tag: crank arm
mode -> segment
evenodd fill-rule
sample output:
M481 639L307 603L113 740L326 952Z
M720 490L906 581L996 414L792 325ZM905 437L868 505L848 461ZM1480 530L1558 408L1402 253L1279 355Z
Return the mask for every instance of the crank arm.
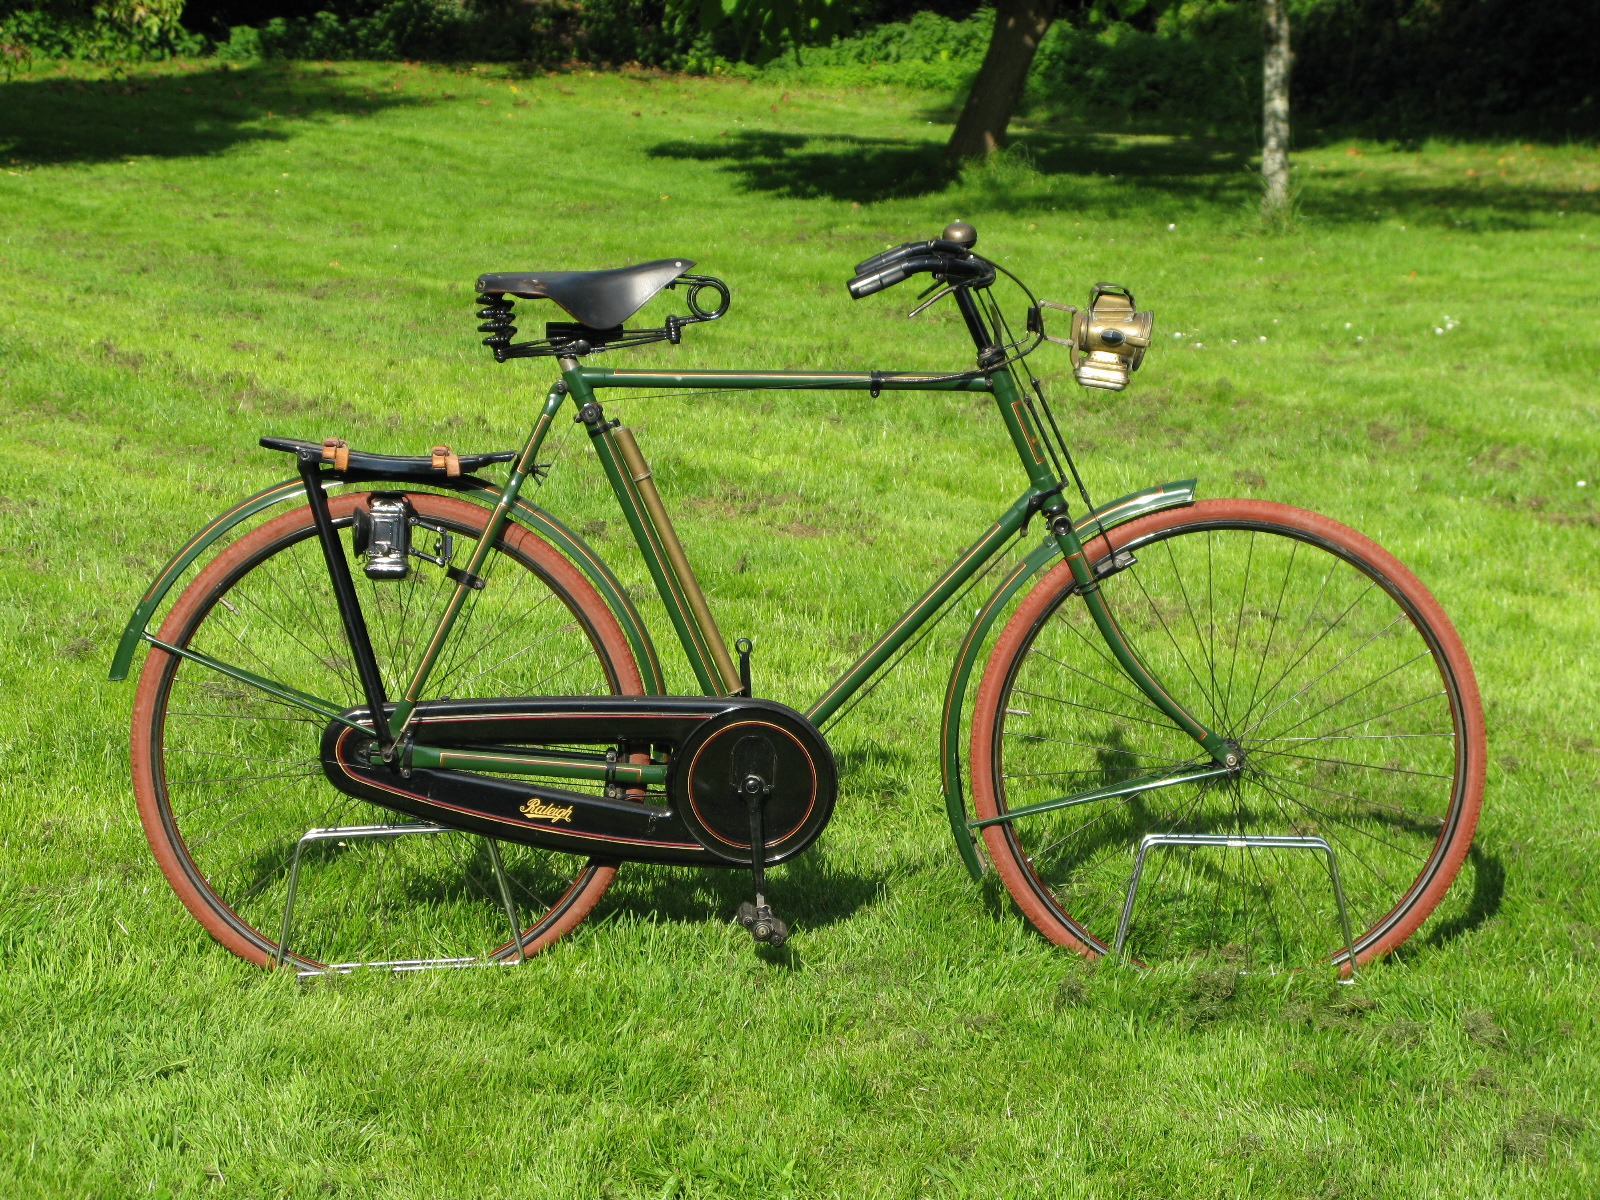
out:
M966 823L970 829L1013 821L1017 818L1112 798L1186 784L1233 774L1237 769L1213 764L1175 773L1159 773L1137 778L1119 785L1111 786L1033 804L991 818L970 820Z

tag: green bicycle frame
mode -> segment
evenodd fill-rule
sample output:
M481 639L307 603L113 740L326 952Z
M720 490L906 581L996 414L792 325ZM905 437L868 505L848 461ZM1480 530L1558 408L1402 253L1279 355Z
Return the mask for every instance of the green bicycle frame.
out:
M1100 594L1098 581L1060 496L1061 482L1053 476L1025 400L1009 372L954 376L917 373L684 371L656 372L587 367L574 359L562 359L564 388L553 389L466 569L475 575L504 523L566 392L587 426L605 472L704 694L732 694L738 687L717 668L718 651L727 656L717 629L696 615L690 597L698 586L670 561L664 545L671 533L656 527L598 401L596 392L605 388L695 389L818 388L880 392L888 390L989 392L993 397L1031 485L804 714L819 725L839 710L1038 511L1050 518L1050 531L1103 638L1125 673L1167 717L1201 746L1216 764L1226 765L1234 750L1166 691L1127 642ZM459 584L391 720L391 732L398 736L415 709L433 665L466 596L467 583Z
M698 590L662 510L652 511L653 486L631 464L597 397L605 389L817 389L859 391L981 392L991 394L1029 482L1027 489L804 713L821 726L877 675L901 649L1038 514L1048 523L1048 538L1007 576L973 623L951 678L941 736L941 760L951 827L964 863L975 876L982 870L961 798L957 745L964 693L981 641L1005 604L1029 578L1059 555L1067 562L1080 596L1118 665L1146 697L1205 751L1209 761L1137 782L1147 790L1210 777L1233 767L1235 750L1172 697L1129 645L1100 593L1096 567L1088 558L1079 531L1093 536L1144 513L1193 501L1193 480L1126 496L1075 521L1068 518L1060 480L1053 475L1028 403L1009 370L953 375L906 372L832 372L640 371L590 367L570 358L561 360L562 379L551 389L503 488L480 487L493 504L489 519L401 696L395 698L389 728L392 738L406 730L470 591L466 579L477 576L505 524L514 514L557 542L590 576L620 619L645 672L649 691L663 690L654 647L616 578L568 529L519 498L553 422L569 397L585 427L703 694L737 695L739 682L729 676L727 650ZM296 483L262 491L215 521L176 555L134 613L113 663L112 678L123 678L140 639L335 720L342 706L277 685L225 662L167 645L148 631L148 622L171 583L208 544L235 523L296 492ZM496 755L492 770L553 779L604 778L606 769L588 756L544 750ZM990 824L1105 797L1098 791L1063 797L983 823ZM460 752L415 745L416 763L468 767ZM633 784L658 784L665 768L646 769Z

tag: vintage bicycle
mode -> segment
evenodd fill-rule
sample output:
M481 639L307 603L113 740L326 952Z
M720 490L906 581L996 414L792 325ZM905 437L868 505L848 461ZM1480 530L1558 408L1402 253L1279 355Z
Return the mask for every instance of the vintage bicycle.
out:
M295 459L299 473L216 516L175 554L134 610L110 672L125 680L140 644L149 644L133 708L131 765L141 818L161 868L193 915L222 945L254 963L311 972L519 961L546 948L590 914L624 862L742 870L752 877L738 919L758 942L781 944L789 933L767 898L766 869L800 855L828 826L839 785L824 727L949 608L986 583L948 678L939 733L944 799L957 854L976 880L991 865L1023 913L1051 942L1146 964L1210 952L1270 968L1329 964L1345 978L1416 931L1459 872L1480 811L1485 759L1483 716L1471 665L1445 613L1412 573L1368 538L1321 515L1252 499L1197 499L1195 480L1174 481L1094 506L1040 383L1018 368L1045 340L1065 344L1080 385L1118 391L1148 351L1153 322L1125 288L1097 284L1083 310L1036 299L1009 271L976 252L976 230L962 222L859 262L848 289L858 299L924 274L932 281L916 312L946 298L958 308L977 355L975 365L949 372L628 370L593 365L599 354L667 340L728 313L729 287L679 258L608 271L487 273L477 280L480 330L498 362L553 356L561 369L519 451L406 458L362 452L339 440L260 439ZM986 394L994 403L1022 470L1018 497L804 713L755 695L748 640L730 654L632 432L606 413L601 394L613 389L797 389ZM568 407L592 446L696 679L699 695L668 695L654 639L619 577L581 536L528 498L551 427ZM566 313L538 339L516 342L517 299L548 299ZM649 329L624 326L651 298L681 288L688 312ZM1014 335L993 289L1003 278L1028 300L1023 333ZM210 556L151 628L177 581ZM509 463L503 484L481 474Z

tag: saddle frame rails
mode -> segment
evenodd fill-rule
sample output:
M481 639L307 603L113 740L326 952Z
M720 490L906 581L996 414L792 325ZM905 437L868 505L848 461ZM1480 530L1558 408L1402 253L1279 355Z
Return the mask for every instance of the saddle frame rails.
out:
M581 569L616 616L639 663L647 694L665 694L660 662L645 623L611 569L573 530L520 495L552 423L569 397L589 435L704 697L740 697L742 685L629 430L606 418L596 393L604 388L726 390L770 389L987 392L992 395L1031 485L802 715L819 727L880 672L902 646L933 618L1041 511L1048 518L1048 534L1004 578L978 610L961 644L947 687L940 729L940 760L947 815L960 857L975 879L984 871L962 793L960 741L968 684L994 623L1021 589L1042 570L1064 556L1107 646L1136 685L1203 748L1213 761L1195 768L1196 776L1215 773L1229 747L1168 695L1123 638L1097 590L1098 565L1085 550L1103 533L1145 514L1194 503L1194 479L1143 489L1070 520L1061 497L1063 482L1051 475L1026 398L1008 371L953 376L910 372L687 371L663 372L589 367L563 357L561 379L552 387L503 488L473 475L425 480L395 475L392 483L450 488L491 504L489 521L403 694L392 702L370 692L365 712L303 694L225 662L162 642L151 631L152 618L175 583L212 544L265 509L299 495L326 514L326 489L348 483L385 482L385 478L326 469L304 460L300 477L261 490L210 521L175 554L141 599L126 627L109 671L111 680L125 680L140 642L185 657L391 746L416 720L421 693L482 563L508 519L525 523ZM615 780L620 764L599 764L594 757L541 748L496 755L495 772L551 779ZM358 660L365 630L358 600L350 590L339 598ZM320 530L330 573L349 570L335 530ZM416 766L432 765L451 750L419 743L408 746ZM500 835L542 844L538 827ZM640 784L660 782L664 767L638 770ZM1145 782L1147 787L1188 781L1184 777ZM373 713L388 713L387 722L362 723ZM580 793L564 792L562 800L591 800ZM1077 800L1063 796L1052 808Z

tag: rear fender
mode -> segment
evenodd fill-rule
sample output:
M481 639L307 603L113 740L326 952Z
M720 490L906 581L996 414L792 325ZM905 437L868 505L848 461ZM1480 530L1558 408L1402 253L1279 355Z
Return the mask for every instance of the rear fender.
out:
M1048 537L1008 573L976 615L962 643L947 688L941 724L940 751L943 790L951 829L961 858L975 880L981 878L983 868L972 832L968 829L961 772L961 730L966 694L972 673L992 626L1018 592L1061 555L1054 537ZM1119 498L1073 521L1075 531L1083 541L1149 513L1194 504L1197 479L1166 483Z
M648 694L663 694L665 689L658 657L643 620L610 568L578 535L551 514L519 497L511 510L514 518L550 543L578 567L593 584L620 624L637 659ZM129 620L114 655L109 677L113 682L127 679L133 658L161 602L185 571L213 544L243 522L275 504L304 495L304 483L298 478L272 486L247 498L207 523L175 553L142 597ZM478 495L491 504L499 500L503 489L486 481L463 476L452 490Z

